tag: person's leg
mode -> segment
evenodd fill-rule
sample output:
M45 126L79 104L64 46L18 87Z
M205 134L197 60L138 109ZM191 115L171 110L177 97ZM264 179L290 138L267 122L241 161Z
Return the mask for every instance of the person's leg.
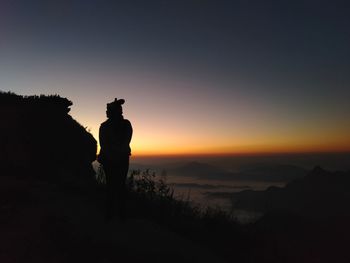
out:
M116 176L118 176L118 175L115 168L113 164L108 163L103 164L106 177L106 191L105 212L105 216L107 220L108 220L112 219L115 213L116 199L116 195L115 191L116 191L115 187L115 183L114 181Z
M125 219L126 217L126 205L127 195L126 182L126 178L128 173L129 165L129 157L120 160L119 167L118 179L117 194L117 204L118 214L121 219Z

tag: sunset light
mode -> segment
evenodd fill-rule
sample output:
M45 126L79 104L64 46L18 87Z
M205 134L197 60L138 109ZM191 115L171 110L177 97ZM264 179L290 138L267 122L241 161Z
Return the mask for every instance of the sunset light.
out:
M0 263L80 263L120 262L131 263L268 263L349 263L350 219L350 1L338 0L125 0L0 0Z
M37 23L24 9L15 11L25 28L12 23L11 17L4 17L9 29L4 31L5 38L1 45L0 78L1 90L15 92L22 95L45 94L58 94L72 100L71 114L78 122L89 129L98 141L98 127L105 119L105 104L117 98L125 98L124 116L132 122L134 129L132 144L132 154L184 154L276 152L350 151L349 77L343 56L348 50L347 41L328 41L330 37L341 38L341 34L329 33L313 35L313 23L306 27L295 26L289 35L279 28L281 23L274 15L265 18L264 23L258 23L247 5L231 22L231 12L221 8L217 20L226 17L230 22L225 26L215 23L216 19L206 19L200 11L197 18L201 23L196 24L186 12L183 24L178 24L156 8L154 19L142 12L134 23L140 24L132 35L128 33L132 22L115 8L116 14L109 14L111 21L120 15L118 22L113 26L98 12L92 18L86 10L94 7L87 4L85 11L79 12L77 20L72 17L58 25L54 14L45 18L45 23ZM265 30L265 22L270 29L262 44L255 30ZM212 5L204 2L200 10L210 12ZM248 22L243 29L239 24L233 20ZM56 26L65 28L56 32L50 29ZM321 19L319 28L323 30L322 24L329 25ZM321 47L310 52L315 45ZM74 22L74 28L67 25ZM218 39L214 43L208 39ZM317 52L318 60L313 59ZM65 41L59 44L59 38Z

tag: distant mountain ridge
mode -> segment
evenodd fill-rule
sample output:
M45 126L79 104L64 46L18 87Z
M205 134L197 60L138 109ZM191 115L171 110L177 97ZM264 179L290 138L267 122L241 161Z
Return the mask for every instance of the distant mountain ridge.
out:
M276 165L256 165L248 167L241 169L240 174L243 175L239 178L247 177L245 178L259 179L260 177L264 177L266 181L291 181L297 178L301 178L305 176L309 171L304 168L292 165L284 165L278 164Z
M265 212L276 211L285 211L298 214L317 217L347 215L350 215L350 172L329 172L319 167L315 167L307 176L292 181L282 188L276 187L271 187L264 191L257 191L247 190L237 193L233 193L230 195L233 200L235 208L240 209Z
M169 170L169 174L174 174L180 176L190 176L199 178L203 179L222 180L235 180L258 181L286 182L305 176L307 174L307 170L303 168L291 165L268 165L252 166L246 167L240 171L235 173L231 172L219 167L210 164L193 161Z
M197 162L198 161L192 161L185 164L175 168L169 170L170 175L171 174L175 174L181 176L189 176L205 178L210 178L217 177L219 178L224 177L229 175L229 173L225 170L215 166L209 164Z

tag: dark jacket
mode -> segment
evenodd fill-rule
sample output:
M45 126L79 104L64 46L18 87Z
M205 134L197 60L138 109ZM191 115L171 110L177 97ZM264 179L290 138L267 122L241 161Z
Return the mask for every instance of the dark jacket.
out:
M116 161L123 157L131 155L131 150L129 145L132 137L133 130L130 121L122 118L118 120L109 119L101 124L99 131L99 137L101 149L99 154L98 161L102 163L106 161Z

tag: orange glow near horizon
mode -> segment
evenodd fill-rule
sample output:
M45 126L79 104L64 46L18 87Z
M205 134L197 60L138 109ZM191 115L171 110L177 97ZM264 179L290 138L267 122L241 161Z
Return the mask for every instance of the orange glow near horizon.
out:
M146 123L141 117L137 118L132 111L129 118L133 125L134 131L131 143L132 155L136 157L141 156L175 156L198 155L252 155L302 153L329 153L350 152L350 137L348 136L350 129L346 126L340 129L335 125L330 122L328 126L324 124L313 123L314 126L306 125L279 126L272 122L261 125L259 122L259 127L251 128L242 120L241 122L242 126L222 125L222 129L215 130L210 124L204 122L196 125L199 127L189 127L194 124L182 117L175 118L172 120L175 125L169 127L165 124L163 128L153 128L156 127L163 127ZM98 138L98 127L105 117L101 115L101 120L96 122L90 126L91 132L97 140ZM157 123L163 123L160 119Z
M350 152L350 123L345 121L346 116L336 115L325 116L322 112L317 114L312 121L306 121L304 116L294 116L289 118L279 112L266 109L260 109L261 105L253 104L249 105L245 108L240 109L238 103L230 110L208 107L206 103L185 108L184 104L180 109L175 105L158 105L162 102L153 101L141 103L133 101L131 96L124 108L124 116L131 121L134 131L131 146L133 156L190 155L217 155L299 153ZM99 105L92 109L86 105L86 111L75 112L73 107L72 116L90 130L98 142L98 130L101 123L106 120L105 111L105 103L109 99L103 99ZM229 107L225 105L221 107Z
M180 136L173 135L168 137L157 135L145 137L135 135L131 143L132 155L136 157L141 156L180 156L203 155L252 155L256 154L260 155L271 154L315 153L331 153L350 152L350 140L332 138L322 141L318 138L314 137L314 141L307 137L302 139L292 138L270 138L270 140L265 139L265 143L261 143L261 138L255 138L253 137L249 140L242 140L238 143L234 144L228 137L218 141L210 143L204 143L203 137L196 139L189 135L188 137L179 135ZM140 131L135 134L142 133ZM173 140L168 140L169 137Z
M350 146L346 147L325 147L321 146L315 147L260 147L242 146L240 147L232 147L232 149L195 149L181 148L173 149L175 148L167 149L138 149L136 146L132 152L134 156L181 156L204 155L216 155L220 156L233 155L256 155L275 154L312 153L343 153L350 152Z

